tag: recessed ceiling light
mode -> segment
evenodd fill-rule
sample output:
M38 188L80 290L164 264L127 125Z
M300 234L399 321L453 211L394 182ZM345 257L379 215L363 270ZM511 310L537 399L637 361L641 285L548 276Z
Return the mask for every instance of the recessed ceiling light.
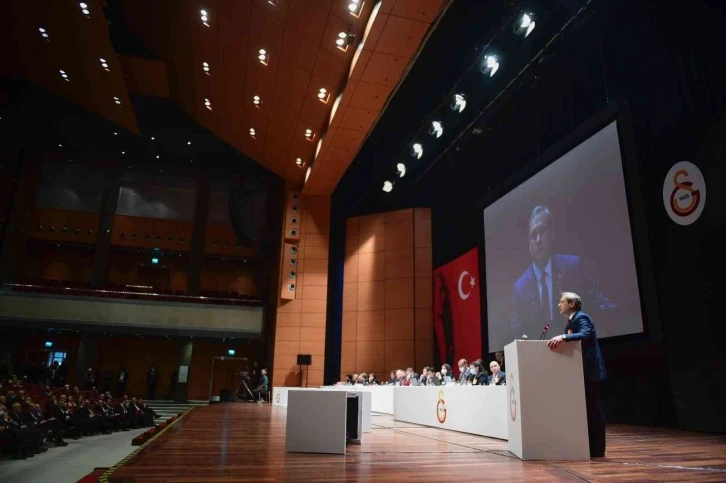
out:
M48 34L46 29L42 27L39 27L39 31L44 39L49 40L49 34Z
M308 128L308 129L305 130L305 135L306 139L311 140L314 138L312 130Z
M399 177L403 177L406 173L406 167L404 163L397 163L396 167L398 174L399 172Z
M62 144L58 144L59 147L62 147Z
M429 131L429 132L432 136L436 138L440 138L443 133L443 127L441 122L439 121L432 121Z
M500 68L499 58L495 55L487 55L485 58L483 63L481 67L481 72L486 75L489 75L489 77L493 77Z
M256 95L254 96L253 97L253 104L258 107L260 107L261 101L261 100L260 96Z
M61 76L65 81L70 82L69 78L67 74L64 70L59 70Z
M210 75L210 70L209 63L207 62L203 62L203 71L204 71L206 75Z
M120 106L121 104L121 100L116 96L114 96L114 102L118 105Z
M269 59L269 53L264 49L260 49L258 52L258 60L264 65L268 65Z
M357 18L359 17L365 2L361 0L349 0L348 9L350 14Z
M155 137L152 136L150 139L153 141L154 139L155 141Z
M207 98L205 98L204 101L205 106L208 110L212 110L211 101Z
M121 154L124 155L125 155L125 151L122 151Z
M209 22L209 15L207 10L203 9L201 10L200 11L200 17L203 24L208 27L210 26L208 22Z
M254 128L250 128L249 133L250 131L250 136L255 137L256 133L256 130Z
M352 33L348 32L339 32L338 37L335 42L338 49L344 51L342 52L347 52L349 46L352 44L355 37Z
M318 93L317 96L320 101L324 103L327 103L330 97L330 93L325 88L321 88Z
M296 158L296 165L298 166L302 166L303 162L303 161L300 157Z
M453 96L451 104L451 110L461 113L465 109L466 105L466 100L464 95L458 93Z
M417 159L421 159L423 152L423 148L421 144L419 143L414 143L412 146L411 151L411 155Z
M156 159L159 159L161 157L158 155L156 155Z
M99 58L101 65L106 71L110 71L109 66L107 62L104 58Z
M90 10L89 12L87 3L84 2L80 2L79 5L83 14L87 16L91 15L90 14Z
M393 183L389 181L385 181L383 187L383 191L385 192L389 192L391 191L393 187Z
M189 141L188 140L187 145L191 145L191 141Z
M116 132L113 133L115 137L116 136L119 134Z

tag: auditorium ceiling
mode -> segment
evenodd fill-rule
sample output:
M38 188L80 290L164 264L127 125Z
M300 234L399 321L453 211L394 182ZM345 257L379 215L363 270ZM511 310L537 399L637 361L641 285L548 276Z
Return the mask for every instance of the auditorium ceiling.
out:
M302 183L309 170L305 193L331 194L386 106L448 2L444 0L164 0L46 0L38 2L11 0L9 13L1 18L6 61L0 64L0 76L25 80L122 128L123 135L148 139L167 128L138 108L138 98L166 100L173 103L211 133L261 165L293 183ZM181 146L190 142L181 130L176 140Z

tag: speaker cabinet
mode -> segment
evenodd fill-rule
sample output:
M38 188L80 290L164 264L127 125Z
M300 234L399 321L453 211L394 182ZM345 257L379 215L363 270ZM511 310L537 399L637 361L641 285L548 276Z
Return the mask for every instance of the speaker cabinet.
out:
M300 365L311 365L312 361L312 357L311 354L298 354L297 357L297 364Z
M283 247L284 251L282 261L281 271L282 273L280 287L280 298L286 300L292 300L296 298L297 280L297 275L298 253L299 248L297 244L288 243L284 243Z
M291 243L298 243L300 239L300 221L302 212L300 194L298 191L288 191L287 195L285 215L284 226L284 239Z

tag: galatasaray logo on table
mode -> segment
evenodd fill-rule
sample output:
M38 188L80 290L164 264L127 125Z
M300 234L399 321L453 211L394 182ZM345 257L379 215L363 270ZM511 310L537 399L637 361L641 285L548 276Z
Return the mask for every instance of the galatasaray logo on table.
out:
M447 411L445 402L444 397L444 391L440 390L438 394L438 401L436 407L436 416L438 421L442 424L445 422L447 415Z
M507 374L509 389L509 397L510 415L512 422L516 421L517 413L517 406L515 388L514 390L515 374Z
M281 394L278 392L276 396L276 402L279 403L281 399Z

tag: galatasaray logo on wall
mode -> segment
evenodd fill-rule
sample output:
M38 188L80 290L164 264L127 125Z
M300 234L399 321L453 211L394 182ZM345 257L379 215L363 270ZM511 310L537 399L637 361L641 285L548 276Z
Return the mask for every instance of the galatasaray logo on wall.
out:
M665 177L663 191L663 200L667 213L674 222L680 225L690 225L698 219L705 205L706 191L705 181L698 167L688 161L682 161L674 165Z
M442 424L445 422L447 415L447 411L445 402L444 397L444 391L440 390L438 394L438 401L436 407L436 416L438 421Z
M514 386L515 380L515 374L507 374L509 389L509 397L510 415L512 422L516 421L517 413L517 408L516 395Z

